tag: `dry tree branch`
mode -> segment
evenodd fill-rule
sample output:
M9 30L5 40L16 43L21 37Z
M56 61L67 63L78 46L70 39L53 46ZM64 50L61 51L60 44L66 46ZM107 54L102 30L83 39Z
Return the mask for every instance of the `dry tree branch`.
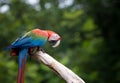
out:
M38 51L33 57L39 61L37 62L41 62L50 68L55 72L68 83L86 83L84 81L69 69L57 61L48 54L46 53L41 52L43 51Z

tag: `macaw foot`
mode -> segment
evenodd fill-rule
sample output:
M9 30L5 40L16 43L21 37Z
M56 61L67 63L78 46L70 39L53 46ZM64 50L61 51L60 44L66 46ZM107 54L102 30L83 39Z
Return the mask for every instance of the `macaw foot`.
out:
M30 56L36 55L35 54L36 52L41 51L44 53L46 52L42 49L42 48L37 46L38 47L32 47L28 49L28 52Z
M39 48L41 47L32 47L28 49L28 52L30 56L33 56L38 50L39 52Z
M40 52L41 50L44 54L46 52L41 48L40 47Z

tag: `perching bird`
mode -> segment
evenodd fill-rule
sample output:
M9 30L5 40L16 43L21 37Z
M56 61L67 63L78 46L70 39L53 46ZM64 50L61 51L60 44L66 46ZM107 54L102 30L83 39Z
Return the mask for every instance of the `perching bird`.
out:
M12 56L16 56L18 55L19 62L18 67L18 74L17 83L24 83L24 69L27 57L30 52L31 54L31 51L35 50L31 48L38 47L40 47L41 48L47 41L53 45L52 47L56 47L60 44L61 38L58 34L52 31L48 30L44 30L36 29L33 30L32 30L28 32L21 37L17 39L16 40L16 41L11 44L11 45L6 48L7 49L12 49L11 54Z

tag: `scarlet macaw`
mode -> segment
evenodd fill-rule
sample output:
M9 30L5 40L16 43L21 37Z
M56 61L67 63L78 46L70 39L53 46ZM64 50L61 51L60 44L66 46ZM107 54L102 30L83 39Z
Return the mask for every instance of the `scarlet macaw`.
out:
M11 54L12 56L16 56L18 55L19 62L18 67L18 72L17 83L24 83L24 69L27 57L28 57L28 53L32 53L28 51L31 50L29 51L33 50L32 51L34 50L29 48L39 47L41 48L47 41L53 45L52 47L56 47L60 44L61 38L58 34L54 32L49 30L34 29L30 31L25 34L21 37L20 37L14 42L9 46L5 49L12 49Z

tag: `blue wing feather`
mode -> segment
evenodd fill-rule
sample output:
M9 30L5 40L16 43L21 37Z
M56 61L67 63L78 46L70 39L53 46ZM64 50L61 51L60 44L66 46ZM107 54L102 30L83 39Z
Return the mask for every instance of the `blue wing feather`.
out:
M28 47L26 48L37 46L43 46L46 42L46 40L41 40L43 39L37 38L35 39L30 36L26 36L28 37L20 38L18 39L5 49L7 50L13 48L25 48Z
M32 44L30 42L32 41L32 37L28 36L29 37L20 38L18 39L5 49L7 50L13 48L19 48L28 46L28 47Z

